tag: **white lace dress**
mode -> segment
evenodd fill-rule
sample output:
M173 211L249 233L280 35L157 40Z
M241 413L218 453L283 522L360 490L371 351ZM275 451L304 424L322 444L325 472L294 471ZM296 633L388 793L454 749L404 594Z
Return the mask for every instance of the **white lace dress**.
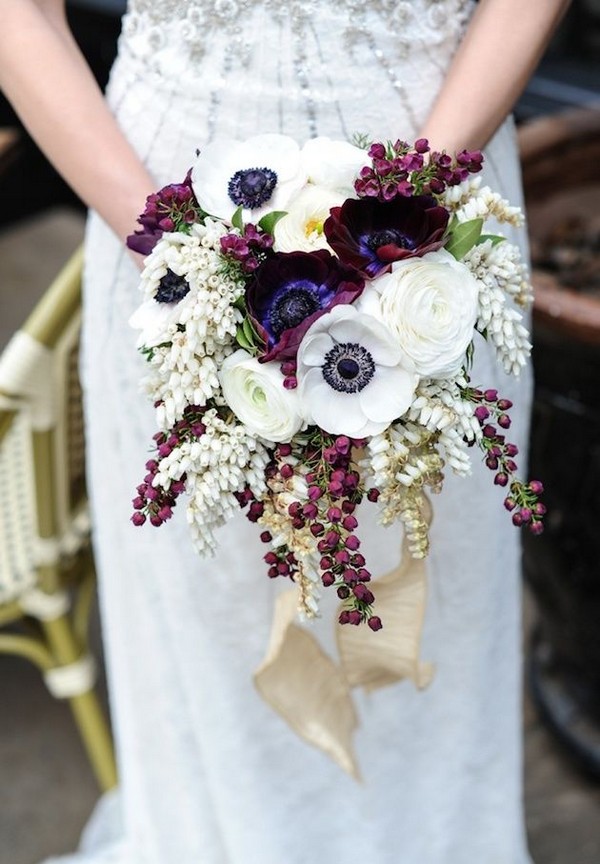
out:
M364 782L352 780L325 756L301 741L259 698L251 679L266 647L277 584L267 578L256 530L240 516L223 531L221 553L209 563L194 556L183 517L158 530L130 526L130 501L140 480L153 427L152 409L137 389L143 366L126 321L138 302L135 267L105 225L92 215L88 232L83 369L89 426L90 475L106 654L121 781L120 791L101 802L73 864L527 864L522 818L520 726L518 540L487 470L478 464L469 482L449 477L444 494L436 500L429 571L429 601L422 655L438 668L433 684L421 694L406 682L358 700L361 723L356 746ZM358 132L411 139L426 116L473 8L468 0L131 0L109 89L109 100L126 134L160 183L182 179L200 145L218 136L244 137L262 131L281 131L302 141L318 133L343 138ZM511 122L504 125L487 151L487 181L518 203L521 192ZM515 438L524 438L529 382L509 383L484 351L474 378L519 400ZM369 525L365 545L376 573L397 564L399 531ZM327 642L330 617L318 626Z

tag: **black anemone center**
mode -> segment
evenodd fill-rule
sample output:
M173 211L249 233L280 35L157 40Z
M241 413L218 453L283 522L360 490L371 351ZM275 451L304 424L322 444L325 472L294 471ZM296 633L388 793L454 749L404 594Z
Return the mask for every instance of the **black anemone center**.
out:
M373 378L375 371L375 363L369 351L363 346L357 343L338 343L325 355L322 373L325 380L335 391L347 393L357 393L364 389Z
M416 245L413 239L396 229L388 228L377 231L375 231L366 238L366 244L368 248L374 252L382 246L393 244L402 248L412 249Z
M155 300L162 303L167 303L178 302L186 296L190 289L189 284L185 278L176 274L168 268L166 273L161 279L155 296Z
M239 170L230 178L228 185L228 193L231 200L237 205L249 209L255 209L266 203L271 197L277 183L277 174L271 169L264 167Z
M281 292L274 300L268 314L269 323L274 335L277 340L283 331L297 326L308 317L321 308L317 291L314 285L307 281L294 284Z

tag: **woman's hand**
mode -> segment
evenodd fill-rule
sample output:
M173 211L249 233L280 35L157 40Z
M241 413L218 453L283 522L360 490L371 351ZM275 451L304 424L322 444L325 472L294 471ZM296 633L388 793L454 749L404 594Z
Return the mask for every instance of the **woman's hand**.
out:
M89 206L98 211L122 240L133 230L146 198L156 185L119 128L69 30L64 11L64 0L0 0L0 86L32 136L63 177Z
M433 149L452 152L464 149L480 149L485 146L513 107L534 70L558 23L569 5L569 0L481 0L473 15L464 38L457 52L429 117L420 132L420 137L428 138Z

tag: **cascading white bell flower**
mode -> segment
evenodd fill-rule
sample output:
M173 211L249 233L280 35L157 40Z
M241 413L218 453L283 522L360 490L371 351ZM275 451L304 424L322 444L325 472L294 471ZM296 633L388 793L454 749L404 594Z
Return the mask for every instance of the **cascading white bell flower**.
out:
M352 305L338 305L315 321L302 340L297 357L299 390L307 421L316 424L332 434L343 434L355 439L378 434L403 415L411 405L418 380L412 362L406 356L385 326L373 317L361 313Z
M325 136L320 136L309 140L303 146L301 155L303 164L308 177L309 181L315 185L335 190L345 197L355 197L354 182L357 178L362 167L369 163L369 158L366 151L346 141L335 140Z
M219 373L223 395L228 405L237 417L251 433L271 442L279 443L288 441L305 426L299 396L297 390L288 390L283 387L284 378L277 363L262 363L241 348L225 359Z
M238 207L243 206L243 221L256 224L262 216L272 211L285 211L289 202L306 183L307 177L298 144L290 137L278 134L262 134L243 141L227 139L214 141L204 147L198 156L192 170L192 184L195 195L201 207L208 213L229 223Z
M323 232L323 224L329 216L331 207L341 206L344 200L344 196L333 190L318 186L307 185L288 206L286 215L277 222L274 229L274 250L281 252L293 252L297 251L310 252L320 249L332 251Z
M375 317L387 327L401 350L412 359L418 375L425 378L441 379L454 377L463 365L467 349L473 338L478 311L479 284L468 268L443 249L420 257L407 259L394 263L391 271L371 281L358 302L360 310Z

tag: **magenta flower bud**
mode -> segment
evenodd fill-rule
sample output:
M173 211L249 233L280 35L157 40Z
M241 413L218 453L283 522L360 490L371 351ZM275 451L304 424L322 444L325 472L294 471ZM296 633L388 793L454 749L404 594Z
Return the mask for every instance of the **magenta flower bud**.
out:
M343 483L346 479L346 472L338 468L332 472L331 477L332 482L338 482Z
M499 486L504 487L508 484L509 479L507 474L503 472L500 472L494 476L494 484Z
M512 521L515 526L519 527L523 524L523 520L519 511L512 514Z
M278 455L281 457L286 457L292 454L292 446L288 443L280 443L277 448Z
M294 376L297 370L296 361L285 361L281 363L280 369L284 377ZM291 447L290 450L291 453Z
M486 424L482 430L483 436L490 439L495 437L497 431L495 427L491 424Z
M307 519L314 520L318 515L318 508L315 503L309 502L303 506L302 511L303 516Z
M325 587L329 587L335 583L335 577L332 572L328 570L328 571L324 572L321 577L322 583Z
M158 448L158 455L162 458L169 456L172 450L168 443L162 443Z
M335 552L334 557L337 563L344 565L350 563L350 553L346 549L342 549Z
M363 618L362 614L357 610L350 610L348 616L348 623L353 624L351 625L358 626L362 622Z
M521 519L523 523L527 523L531 521L533 515L531 509L525 507L520 510Z
M493 456L489 455L485 460L485 464L489 469L494 471L498 469L498 459Z
M516 463L512 460L508 459L505 464L508 471L512 473L516 472L518 467Z
M339 540L339 536L337 532L333 530L331 530L326 533L325 538L324 538L327 544L330 549L334 549L338 544Z
M346 539L344 544L346 548L352 551L358 550L360 546L360 541L356 535L349 535Z
M358 567L362 567L366 564L364 556L360 553L356 553L352 555L352 562L353 566Z
M161 518L158 514L154 514L150 516L150 523L155 527L159 527L163 524L163 520Z
M353 585L357 580L357 572L352 568L347 568L342 572L342 577L346 583Z
M496 402L498 397L498 393L496 389L486 389L484 392L484 397L487 401L492 403Z
M310 501L316 501L320 499L323 495L323 491L317 486L313 485L308 488L308 496Z
M497 405L498 410L502 412L508 411L513 405L512 401L508 399L499 399Z
M505 450L506 456L511 457L518 455L519 451L517 445L510 443L506 443Z
M356 518L351 515L347 515L343 520L342 524L344 528L348 531L353 531L358 526L358 522Z
M166 521L172 517L172 509L168 506L164 506L159 509L158 514L163 522Z
M542 516L546 514L547 510L546 506L543 503L539 502L534 505L533 509L533 513L537 516Z
M417 153L422 154L429 152L430 149L428 139L424 138L420 138L415 141L414 148Z
M304 519L302 517L298 516L293 519L292 520L292 527L296 530L301 530L305 527L306 523Z
M267 571L269 578L275 578L279 576L279 572L276 566L271 566Z
M136 526L140 526L146 523L146 516L139 512L134 512L131 518L131 522Z
M375 598L372 592L368 589L364 583L359 582L352 589L354 594L357 599L369 605L373 603Z
M529 529L532 534L538 536L544 532L544 524L540 521L534 521L529 524Z
M272 536L270 532L268 531L264 531L260 534L260 538L263 543L267 543L271 541L272 540Z
M158 462L155 460L150 460L145 463L145 467L148 472L154 473L157 471L158 467Z
M379 490L374 487L367 491L367 498L369 501L374 503L377 502L380 494Z
M147 500L152 501L156 501L159 496L158 490L156 488L149 486L146 490L146 496Z
M339 523L342 518L342 510L338 507L330 507L327 512L327 519L332 523Z
M337 497L341 496L344 490L343 484L339 481L333 479L328 485L328 487L330 494Z
M511 512L515 509L516 505L516 501L510 497L506 497L504 501L504 506L507 511Z
M168 437L167 444L172 448L174 448L179 445L180 441L179 436L175 434L173 434Z
M531 480L528 485L531 492L536 495L541 495L544 491L544 487L541 481L535 480Z
M326 570L332 567L333 563L333 560L331 556L323 556L320 560L319 565L321 570Z
M290 479L293 475L293 469L291 465L285 463L280 467L279 472L283 479Z
M337 588L337 595L339 599L344 600L348 598L350 594L350 589L345 585Z
M134 510L140 510L144 509L146 503L144 498L140 496L139 496L134 499L133 499L132 503Z
M345 500L342 504L342 509L343 513L349 515L353 513L356 509L356 505L353 501Z
M338 454L335 447L327 447L323 449L322 454L323 458L327 463L332 464L337 460Z
M278 562L278 558L276 554L274 552L270 551L264 555L264 560L267 564L272 565L276 564Z
M357 576L360 582L369 582L371 579L371 573L367 569L363 568L359 568L357 571Z
M383 626L381 620L378 616L371 616L368 620L368 626L375 632L382 629Z
M490 416L490 412L488 408L484 405L480 405L474 410L474 415L479 422L483 422Z
M498 424L501 428L506 429L510 428L511 424L511 417L507 414L503 413L498 416L497 420Z
M338 620L341 625L344 625L349 623L349 614L348 610L343 610L340 614Z
M302 512L302 506L300 502L294 501L288 507L288 514L293 518L298 517Z
M255 522L263 515L264 511L264 504L261 502L253 501L250 505L247 517L250 521Z
M309 529L311 533L315 538L322 536L325 532L325 527L320 523L313 522L315 523L311 524ZM326 551L325 549L320 551Z
M347 455L351 447L351 443L350 439L346 436L340 436L336 438L335 444L335 448L338 453L343 455Z
M288 390L292 390L297 388L298 384L298 379L294 376L289 376L284 378L283 383L283 387Z

